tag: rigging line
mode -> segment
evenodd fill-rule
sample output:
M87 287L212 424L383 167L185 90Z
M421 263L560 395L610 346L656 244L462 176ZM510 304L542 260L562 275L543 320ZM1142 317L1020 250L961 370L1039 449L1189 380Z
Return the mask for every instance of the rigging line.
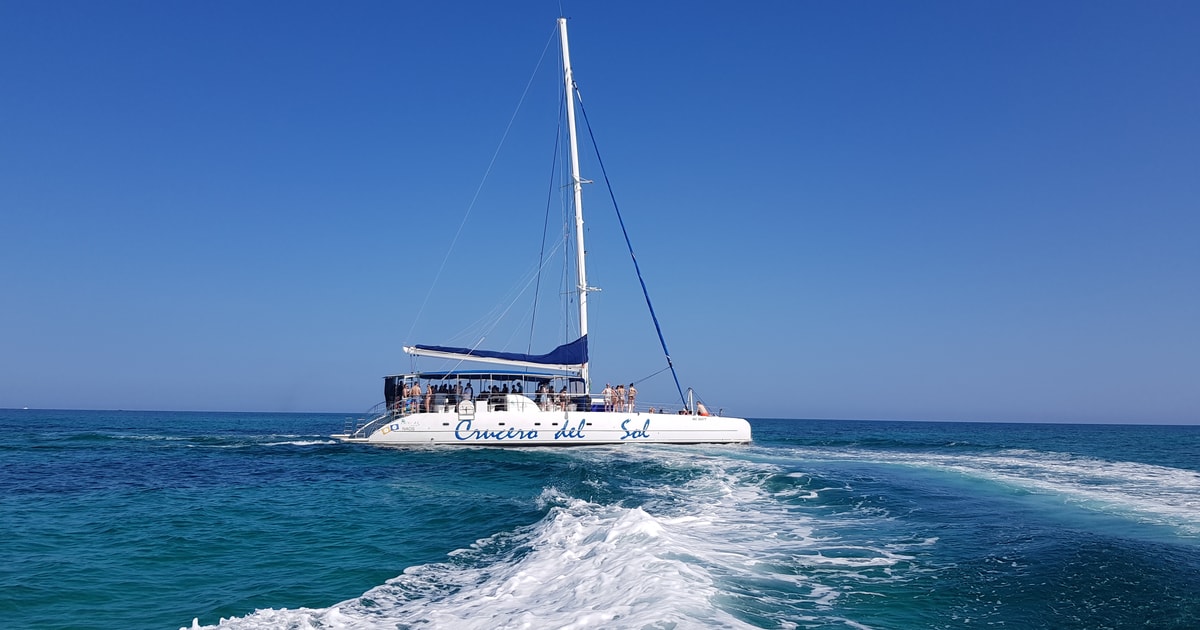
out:
M528 289L530 284L534 283L534 277L540 280L544 266L539 266L535 273L531 272L529 280L526 280L524 285L518 293L511 300L508 307L503 311L499 317L507 317L508 313L516 306L517 301ZM516 337L517 331L515 328L503 347L507 348L512 341ZM562 247L562 242L551 249L550 253L553 257ZM532 353L532 331L531 337L527 345L527 353ZM529 315L532 321L536 316L536 309L531 308ZM494 330L499 321L495 324L490 330Z
M516 304L517 300L526 292L540 274L540 269L538 269L536 274L532 274L524 283L518 292L498 314L491 320L491 325L486 327L482 332L483 335L488 336L495 330ZM557 246L554 251L557 251Z
M447 372L454 372L468 359L464 358L459 359L459 361ZM475 345L470 348L471 353L484 341L485 337L481 337Z
M577 303L573 298L575 294L571 287L578 284L574 281L570 261L575 257L571 255L575 250L575 244L571 236L567 213L570 209L564 205L564 213L562 225L563 229L562 237L565 246L566 258L562 267L561 282L561 295L565 295L566 299L562 300L563 311L561 320L563 324L562 333L562 339L565 343L574 334L571 329L572 314Z
M626 228L616 200L615 195L600 153L583 101L581 93L577 85L573 85L583 118L594 150L619 223L623 234L651 316L667 361L667 367L670 369L682 401L686 406L687 402L682 389L653 306Z
M556 25L542 52L536 65L528 80L517 105L506 127L483 176L472 198L448 249L441 262L438 269L407 334L404 339L410 338L433 293L449 259L459 239L491 171L497 159L517 116L551 45L554 40L557 29Z
M507 287L506 291L487 311L480 314L474 321L452 336L451 340L468 337L472 338L486 330L492 330L525 292L529 284L533 282L542 269L535 264L521 271L511 286ZM563 244L559 243L549 251L551 255L558 251ZM521 317L522 323L525 318Z
M547 262L541 265L531 268L522 273L518 281L499 302L470 324L450 337L451 342L458 339L472 338L478 335L490 335L528 289L541 274ZM563 243L559 242L547 252L552 257L563 248Z
M555 135L555 142L546 203L541 246L539 252L539 259L537 285L534 292L533 307L533 314L531 320L529 338L527 346L527 354L532 352L532 344L536 319L537 305L540 294L540 288L541 272L544 258L551 203L555 188L554 181L558 166L558 155L561 143L562 114L565 99L559 99L559 114L557 118L558 122Z
M635 379L633 382L634 384L641 383L648 380L671 368L669 366L661 369L651 374L640 379Z

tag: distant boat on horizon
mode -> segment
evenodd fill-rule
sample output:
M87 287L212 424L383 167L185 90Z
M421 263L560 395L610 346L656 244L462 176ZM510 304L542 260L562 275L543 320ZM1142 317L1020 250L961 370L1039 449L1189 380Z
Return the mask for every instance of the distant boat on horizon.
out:
M404 352L413 357L433 357L457 361L453 370L417 372L384 376L384 400L363 419L332 438L345 442L390 445L413 444L525 446L557 446L641 443L665 444L750 443L752 430L746 419L712 414L689 388L684 394L659 328L659 337L680 398L678 413L659 409L636 410L636 388L614 390L608 387L600 394L593 393L588 358L588 292L596 290L587 284L583 239L582 190L576 128L576 106L581 107L571 68L565 17L558 20L574 211L576 291L579 337L542 355L429 345L404 346ZM502 369L457 369L463 361L501 365ZM647 294L647 302L657 330L659 325Z

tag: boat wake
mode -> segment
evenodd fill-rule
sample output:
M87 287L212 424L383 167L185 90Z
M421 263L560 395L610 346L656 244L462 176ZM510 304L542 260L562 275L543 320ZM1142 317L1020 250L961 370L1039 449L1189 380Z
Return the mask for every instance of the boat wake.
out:
M689 470L684 482L628 488L640 496L639 505L601 504L571 496L556 487L547 487L536 500L549 511L534 525L494 534L452 554L443 562L416 566L360 597L323 609L264 609L240 618L221 620L217 628L361 628L421 626L465 628L580 627L795 627L801 624L865 627L838 615L835 604L846 592L858 593L913 569L913 550L935 544L935 540L846 539L830 533L818 533L819 519L796 508L799 497L822 489L795 491L810 480L791 477L779 468L695 452L621 448L621 458L643 459L646 465ZM608 448L577 454L601 467L614 453ZM637 485L629 476L615 482ZM878 516L862 513L857 518L870 520Z
M851 461L900 465L955 473L966 477L986 480L1024 492L1061 498L1064 502L1090 511L1113 515L1140 523L1171 528L1179 537L1200 538L1200 473L1190 470L1136 462L1113 461L1065 453L1020 449L1006 449L988 453L943 453L880 451L861 449L800 448L791 450L789 456L806 460Z

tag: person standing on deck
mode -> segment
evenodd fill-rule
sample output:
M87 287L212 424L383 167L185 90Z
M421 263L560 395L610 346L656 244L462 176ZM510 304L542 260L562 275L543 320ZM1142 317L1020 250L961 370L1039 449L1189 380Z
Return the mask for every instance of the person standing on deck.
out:
M605 412L610 412L614 410L614 391L610 384L606 383L605 387L602 393L604 398Z
M627 391L628 399L628 410L631 414L635 412L635 406L636 402L637 390L634 383L630 383Z

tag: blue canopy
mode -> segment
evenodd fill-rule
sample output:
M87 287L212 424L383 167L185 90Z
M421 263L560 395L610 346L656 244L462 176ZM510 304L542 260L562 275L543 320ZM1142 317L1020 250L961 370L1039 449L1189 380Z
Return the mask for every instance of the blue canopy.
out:
M558 369L578 369L587 363L588 359L586 334L572 342L562 345L547 353L539 355L454 347L416 345L404 348L408 354L510 364L515 365L552 366Z

